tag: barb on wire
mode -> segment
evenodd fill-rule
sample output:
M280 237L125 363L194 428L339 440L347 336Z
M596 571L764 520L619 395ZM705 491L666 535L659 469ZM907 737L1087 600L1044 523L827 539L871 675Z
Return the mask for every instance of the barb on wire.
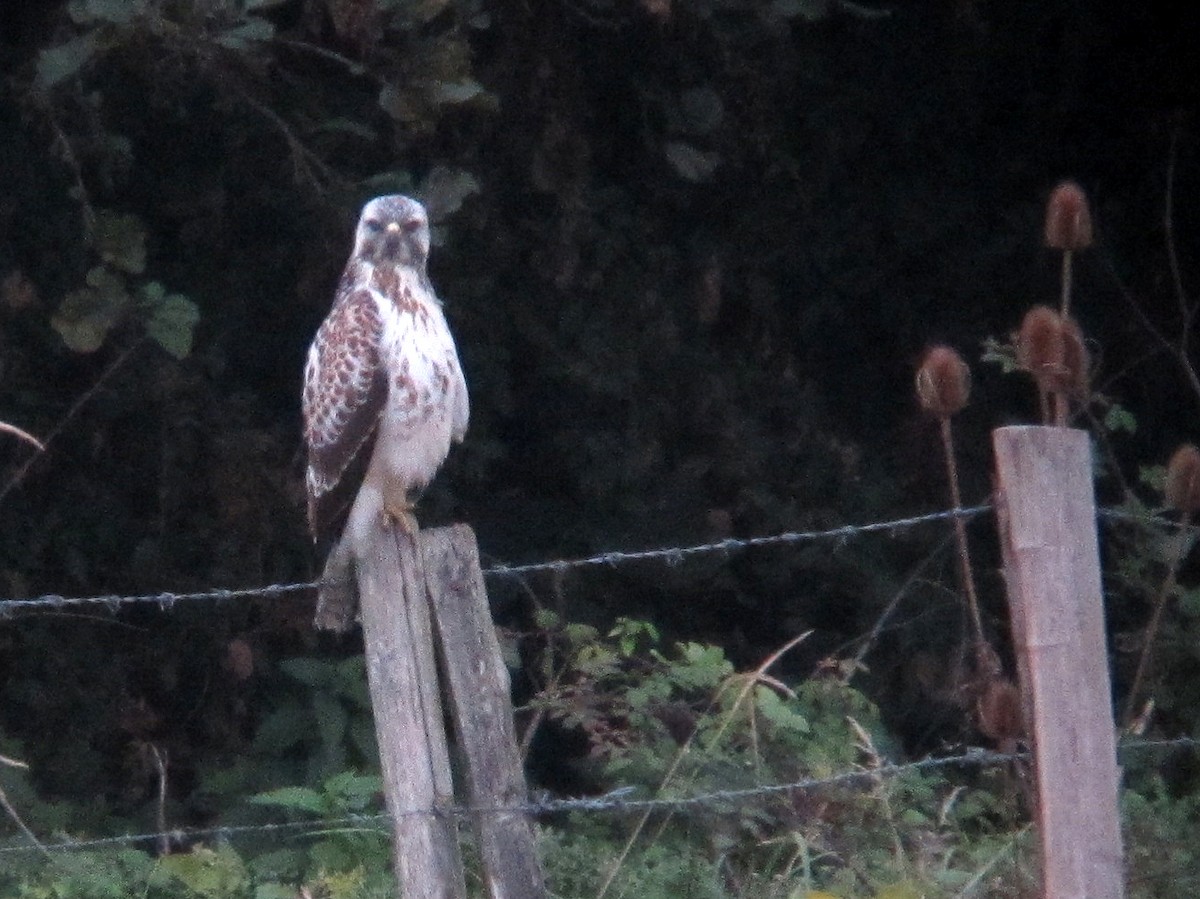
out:
M989 768L1029 758L1026 752L1004 753L975 748L953 756L927 758L905 763L892 763L874 767L859 767L822 778L810 778L789 782L715 791L674 798L630 798L634 788L621 787L597 797L534 800L503 806L445 806L401 812L401 816L431 815L465 818L483 814L523 814L536 816L572 812L621 814L648 810L659 811L726 805L771 795L872 782L918 772L950 767ZM250 825L179 829L108 837L0 847L0 856L25 852L77 851L138 843L153 845L165 837L176 845L206 840L224 841L249 833L289 833L301 837L314 836L345 828L381 828L392 820L392 815L352 815L335 818ZM1118 753L1148 749L1188 748L1200 750L1200 740L1188 737L1171 739L1126 741L1118 745Z
M688 546L631 551L613 551L587 557L547 561L513 566L501 564L483 568L484 576L513 577L547 571L559 571L598 566L615 566L634 562L661 560L673 565L691 556L712 553L728 553L735 550L830 539L842 540L864 534L899 530L936 521L973 517L989 510L990 506L984 505L862 525L848 525L826 530L796 531L751 538L728 538L720 541ZM218 589L185 593L163 592L130 596L108 595L73 597L51 594L23 599L0 599L0 616L14 611L38 608L53 609L78 605L102 605L113 609L131 603L155 603L168 610L173 603L200 600L224 600L277 596L314 589L321 583L315 581L239 589Z

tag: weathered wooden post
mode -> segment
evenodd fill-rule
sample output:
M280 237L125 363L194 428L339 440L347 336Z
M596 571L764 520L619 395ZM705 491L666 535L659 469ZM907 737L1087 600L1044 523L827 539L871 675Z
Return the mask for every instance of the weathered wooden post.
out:
M1086 432L1058 427L1005 427L992 433L998 478L997 505L1006 578L1027 725L1032 738L1043 875L1043 896L1047 899L1120 899L1125 894L1118 801L1119 788L1089 441Z
M474 533L465 524L428 532L422 538L422 551L450 707L459 747L466 761L465 770L470 805L477 810L473 817L488 894L493 899L536 899L545 895L534 830L528 814L510 811L528 799L510 703L509 678L490 613Z
M466 892L454 818L437 810L447 808L455 799L441 701L447 701L462 756L472 821L479 842L484 881L492 899L544 899L546 892L529 814L516 810L528 797L514 734L508 681L487 602L474 534L466 525L418 532L415 538L389 527L379 530L368 557L359 563L357 573L368 675L389 811L394 819L394 868L403 899L464 899Z
M403 899L465 899L466 890L454 819L432 811L453 802L453 789L440 695L438 674L420 552L413 537L391 526L378 530L368 556L356 567L366 664L388 810L393 820L393 866Z

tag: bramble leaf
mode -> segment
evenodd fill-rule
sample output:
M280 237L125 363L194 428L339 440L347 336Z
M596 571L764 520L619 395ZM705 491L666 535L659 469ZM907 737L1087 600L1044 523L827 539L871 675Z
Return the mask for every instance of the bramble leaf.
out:
M98 46L98 38L94 32L89 32L63 44L43 50L39 52L34 81L34 88L42 90L47 90L77 73L93 58Z
M122 278L102 266L97 266L90 270L86 278L87 286L66 295L51 320L51 325L60 335L68 347L77 352L90 353L102 346L109 332L121 319L129 300Z
M300 786L290 786L263 792L250 797L248 801L258 805L272 805L294 810L311 812L315 814L327 814L329 809L327 800L323 794L311 788Z
M149 282L140 292L143 296L157 294L161 297L153 306L146 324L147 334L165 350L177 359L183 359L192 351L194 331L201 314L195 303L180 294L163 294L163 289L158 282Z
M136 215L124 215L101 209L97 214L94 238L97 252L102 260L110 266L131 274L140 274L145 271L146 257L146 233L141 221Z
M710 178L720 162L720 157L715 153L703 151L687 143L672 141L665 144L663 149L668 162L679 176L690 182L701 182Z

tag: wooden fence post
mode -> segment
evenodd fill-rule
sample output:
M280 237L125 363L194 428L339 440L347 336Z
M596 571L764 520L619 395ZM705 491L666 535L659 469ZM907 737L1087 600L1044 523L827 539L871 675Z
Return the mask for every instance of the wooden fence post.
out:
M488 895L495 899L538 899L546 894L532 823L527 813L508 811L528 800L510 705L509 678L490 613L474 533L468 526L462 524L423 533L422 548L449 703L460 750L466 759L465 771L470 805L479 810L473 817Z
M447 700L462 757L474 828L478 838L484 881L491 899L544 899L546 892L530 816L515 809L527 801L527 791L515 739L508 678L490 614L473 531L464 525L418 532L415 539L390 527L380 530L357 572L368 675L389 811L394 822L394 865L402 899L464 899L466 892L455 821L447 811L454 798L441 699Z
M367 670L388 810L392 817L394 870L403 899L465 899L466 890L454 818L430 812L453 802L453 791L429 614L420 554L412 537L391 526L378 530L366 557L356 566Z
M1005 427L992 433L997 465L997 506L1006 578L1026 719L1032 739L1037 793L1037 816L1042 854L1043 896L1047 899L1122 899L1124 886L1119 810L1119 780L1106 641L1089 438L1085 432L1057 427Z

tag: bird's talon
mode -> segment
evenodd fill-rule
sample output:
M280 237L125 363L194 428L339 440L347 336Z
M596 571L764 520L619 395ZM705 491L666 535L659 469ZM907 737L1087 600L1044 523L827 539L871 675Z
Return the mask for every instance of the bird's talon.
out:
M386 508L384 512L384 525L394 524L403 532L409 535L414 535L418 529L418 523L410 507L398 509Z

